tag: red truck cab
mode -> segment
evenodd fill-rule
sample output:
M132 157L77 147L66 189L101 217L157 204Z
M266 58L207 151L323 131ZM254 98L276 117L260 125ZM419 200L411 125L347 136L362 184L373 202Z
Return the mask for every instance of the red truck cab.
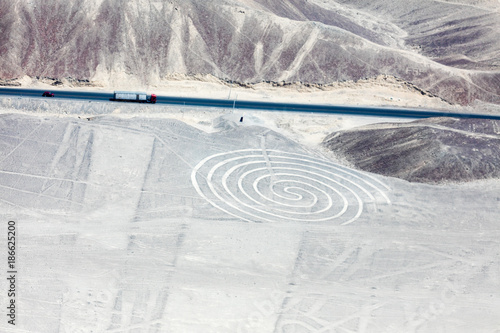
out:
M151 94L150 101L150 102L154 104L154 102L155 104L157 100L157 96L155 94Z

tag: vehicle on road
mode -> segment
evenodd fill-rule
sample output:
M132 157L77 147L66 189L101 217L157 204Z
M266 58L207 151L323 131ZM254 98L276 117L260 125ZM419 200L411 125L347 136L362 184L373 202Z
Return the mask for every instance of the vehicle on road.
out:
M44 97L54 97L54 93L48 92L50 91L46 91L41 95Z
M135 92L119 91L115 91L112 98L109 100L112 101L137 102L140 103L156 103L157 98L155 94L147 95L146 93L142 92Z

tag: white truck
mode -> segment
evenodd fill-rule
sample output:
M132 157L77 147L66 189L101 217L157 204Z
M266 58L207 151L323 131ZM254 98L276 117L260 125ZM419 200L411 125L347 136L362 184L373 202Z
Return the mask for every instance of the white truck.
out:
M147 95L146 93L142 92L137 92L119 91L115 91L112 98L109 100L114 101L136 102L141 103L156 103L156 96L155 94Z

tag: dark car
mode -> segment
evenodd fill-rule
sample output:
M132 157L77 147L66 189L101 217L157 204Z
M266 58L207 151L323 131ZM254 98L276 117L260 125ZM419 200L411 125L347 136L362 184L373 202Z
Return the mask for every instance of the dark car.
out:
M52 93L48 91L45 92L41 95L44 97L54 97L54 93Z

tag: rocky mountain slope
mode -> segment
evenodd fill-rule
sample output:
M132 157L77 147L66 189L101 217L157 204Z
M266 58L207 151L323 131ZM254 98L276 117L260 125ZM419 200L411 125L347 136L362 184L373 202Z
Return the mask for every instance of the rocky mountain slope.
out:
M324 145L358 168L388 176L392 176L415 182L440 183L450 181L457 182L500 177L500 121L472 119L432 118L401 124L388 123L371 125L350 130L333 133L324 140Z
M400 78L453 103L468 104L478 99L487 102L500 103L500 46L496 32L500 30L499 3L494 1L434 1L430 0L397 2L383 0L369 1L319 1L221 0L208 2L200 0L168 1L130 0L72 0L18 1L0 3L0 78L7 79L36 76L88 80L111 87L118 82L126 80L142 85L153 85L175 74L210 74L219 78L244 82L275 81L321 83L359 79L385 74Z

